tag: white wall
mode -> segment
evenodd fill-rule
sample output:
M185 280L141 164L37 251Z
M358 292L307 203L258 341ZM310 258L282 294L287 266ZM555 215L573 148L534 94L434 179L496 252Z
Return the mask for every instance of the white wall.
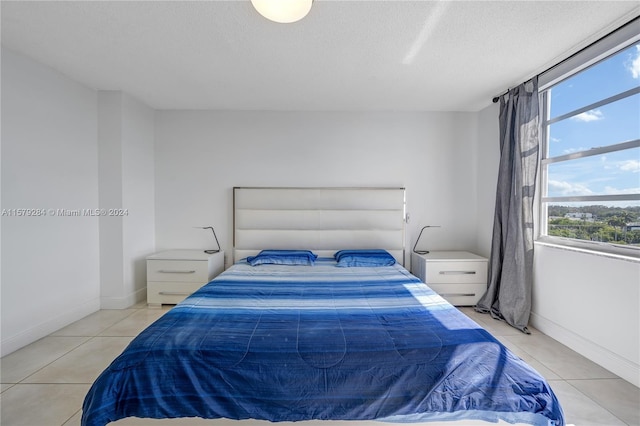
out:
M478 112L477 133L478 140L476 158L477 168L476 191L478 195L477 200L477 253L486 257L490 257L495 207L496 192L500 155L498 120L499 104L493 104Z
M425 231L425 244L432 249L474 249L476 242L476 189L474 185L476 133L475 114L458 113L256 112L160 111L156 113L156 249L185 248L210 248L214 242L210 232L191 228L195 226L214 226L222 247L230 254L232 246L232 187L237 186L404 186L407 190L407 209L410 215L407 246L411 247L420 228L426 224L443 226Z
M535 327L635 385L640 387L640 262L623 260L610 256L600 256L584 252L536 244L534 260L534 282L532 316L531 322Z
M534 255L534 278L531 322L533 326L632 383L640 386L640 263L609 256L601 256L582 251L562 249L536 243ZM489 224L478 228L478 245L480 254L490 255L491 235L499 158L498 105L491 105L478 113L478 136L479 150L477 160L480 166L478 172L478 199L478 225Z
M146 268L145 257L155 251L154 199L154 111L122 92L103 91L98 94L99 123L98 127L100 184L99 188L100 208L108 213L100 218L100 251L101 307L105 309L122 309L146 298Z
M127 213L122 217L123 221L124 302L118 307L129 307L132 301L146 301L146 257L155 251L155 111L127 94L122 94L123 118L122 145L123 149L122 164L122 178L123 184L122 207Z
M9 353L101 308L125 308L146 297L145 257L155 251L154 152L155 111L121 92L98 93L71 80L52 69L2 48L2 134L1 201L3 209L31 208L45 210L48 215L39 217L16 217L4 215L1 222L2 305L2 355ZM82 210L126 208L126 216L88 216ZM57 209L81 212L79 216L65 216Z
M122 154L122 95L118 92L105 91L98 94L98 126L99 208L122 208ZM124 293L123 233L121 217L99 217L100 241L100 287L101 305L108 306L110 301L117 305Z
M48 68L2 47L2 208L7 209L30 208L35 209L89 209L98 207L98 173L96 93ZM98 219L94 217L63 217L50 212L46 216L34 217L2 216L2 355L6 354L98 309L100 292L99 282Z

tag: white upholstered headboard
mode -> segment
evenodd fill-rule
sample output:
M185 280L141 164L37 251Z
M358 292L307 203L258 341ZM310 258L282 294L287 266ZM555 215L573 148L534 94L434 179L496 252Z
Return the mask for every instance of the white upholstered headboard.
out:
M331 257L338 249L382 248L390 252L400 264L404 265L405 237L404 229L405 219L405 188L301 188L283 187L279 188L235 187L233 197L234 209L234 261L253 255L264 249L308 249L322 257Z

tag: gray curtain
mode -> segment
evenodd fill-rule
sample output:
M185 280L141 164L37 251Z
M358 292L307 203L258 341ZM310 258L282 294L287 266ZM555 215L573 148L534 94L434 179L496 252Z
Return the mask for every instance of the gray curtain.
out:
M499 124L500 128L500 148L501 154L497 187L491 254L489 262L488 289L476 305L476 311L491 314L494 318L503 320L514 327L528 334L527 328L531 307L533 259L533 203L538 165L539 137L538 83L537 77L511 90L500 98Z

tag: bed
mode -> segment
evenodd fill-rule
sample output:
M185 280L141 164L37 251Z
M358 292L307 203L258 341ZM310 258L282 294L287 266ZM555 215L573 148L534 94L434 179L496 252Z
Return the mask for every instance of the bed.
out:
M129 417L160 419L185 418L217 419L212 424L261 421L276 422L354 421L359 422L478 424L495 421L505 424L564 425L562 410L548 383L534 370L404 268L404 190L400 188L347 189L339 188L234 188L234 265L174 308L140 334L94 383L84 401L82 425L98 426Z

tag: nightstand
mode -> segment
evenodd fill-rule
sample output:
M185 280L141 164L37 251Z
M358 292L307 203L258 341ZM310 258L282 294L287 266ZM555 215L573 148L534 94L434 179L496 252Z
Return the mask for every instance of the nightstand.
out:
M423 256L412 252L411 265L412 273L419 278L440 295L455 306L471 306L476 304L487 288L487 277L488 259L471 253L463 251L433 251Z
M208 254L201 250L170 250L154 254L147 257L147 300L149 307L159 307L163 304L176 304L183 300L189 295L210 281L224 270L224 252Z

